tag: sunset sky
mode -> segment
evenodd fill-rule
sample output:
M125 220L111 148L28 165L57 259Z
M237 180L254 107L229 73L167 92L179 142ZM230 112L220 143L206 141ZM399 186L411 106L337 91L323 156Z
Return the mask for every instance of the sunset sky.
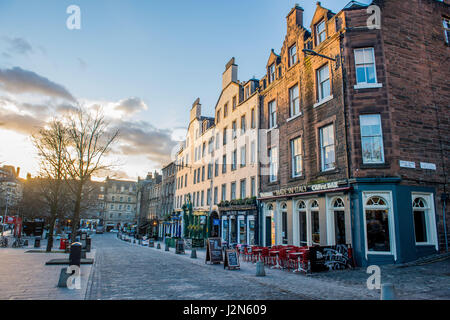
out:
M145 176L147 172L157 170L170 161L170 156L187 126L190 106L200 96L204 115L213 116L213 109L220 93L222 71L231 57L235 57L239 68L239 80L244 81L254 76L258 79L264 75L264 68L272 48L279 53L286 30L285 16L297 2L305 9L304 23L309 26L317 1L268 0L187 0L181 1L125 0L45 0L39 1L17 0L0 0L0 163L21 167L21 176L25 177L27 172L37 174L38 166L29 135L53 117L63 114L77 102L86 106L101 105L113 127L121 130L121 138L112 155L122 164L117 169L117 177L133 179ZM74 3L81 8L81 30L69 30L66 26L66 8ZM322 5L337 13L349 0L322 0ZM367 4L372 0L361 0Z

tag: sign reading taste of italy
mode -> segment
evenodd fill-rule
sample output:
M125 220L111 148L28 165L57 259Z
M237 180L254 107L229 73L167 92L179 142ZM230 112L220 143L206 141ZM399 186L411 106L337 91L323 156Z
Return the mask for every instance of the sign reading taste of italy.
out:
M335 182L330 182L318 184L310 185L301 185L293 187L285 188L281 189L271 192L261 193L261 197L280 196L295 194L299 193L319 191L326 190L334 189L339 187L340 181L333 181Z

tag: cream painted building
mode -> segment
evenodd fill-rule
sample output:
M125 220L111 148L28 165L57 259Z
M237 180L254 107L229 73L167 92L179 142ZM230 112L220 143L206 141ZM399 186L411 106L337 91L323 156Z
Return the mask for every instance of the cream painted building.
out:
M215 118L209 118L201 115L201 105L199 99L193 103L190 113L190 120L185 141L182 146L177 156L178 171L176 179L175 208L180 211L190 195L194 215L200 215L209 216L208 236L220 236L222 240L230 243L255 244L257 237L258 210L256 204L259 189L258 166L258 136L259 118L258 103L258 80L252 79L243 83L238 81L237 77L238 67L234 62L234 58L227 64L222 77L222 88L215 109Z

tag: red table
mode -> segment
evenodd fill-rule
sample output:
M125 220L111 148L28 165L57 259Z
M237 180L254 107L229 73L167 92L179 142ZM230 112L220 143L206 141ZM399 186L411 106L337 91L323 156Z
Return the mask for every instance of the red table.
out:
M297 258L298 264L298 268L293 271L294 273L301 272L306 272L308 271L304 269L301 267L300 258L306 253L304 252L293 252L288 254L290 255L288 256L293 256Z

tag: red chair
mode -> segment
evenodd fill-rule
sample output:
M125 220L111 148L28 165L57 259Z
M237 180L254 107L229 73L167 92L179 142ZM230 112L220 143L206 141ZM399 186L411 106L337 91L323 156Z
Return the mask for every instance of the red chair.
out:
M270 264L270 260L269 249L270 248L265 247L261 248L262 250L261 255L261 259L266 265Z

